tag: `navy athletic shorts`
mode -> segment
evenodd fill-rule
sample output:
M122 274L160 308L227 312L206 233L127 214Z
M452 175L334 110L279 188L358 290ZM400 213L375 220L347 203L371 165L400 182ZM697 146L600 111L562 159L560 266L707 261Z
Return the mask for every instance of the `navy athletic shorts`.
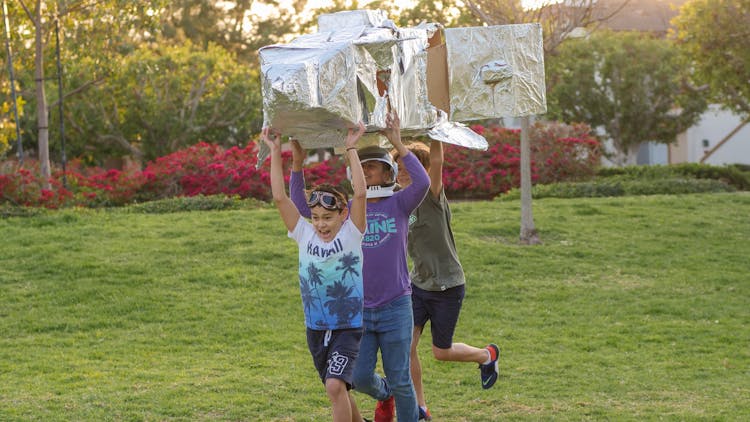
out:
M359 352L360 343L363 333L363 328L335 330L313 330L307 327L307 343L315 366L323 383L329 378L341 379L346 383L347 389L351 389L354 364Z
M465 292L465 285L461 285L441 291L429 291L420 289L412 284L412 303L414 319L414 325L423 329L427 322L431 321L431 328L432 342L435 347L442 349L449 349L453 342L453 337L458 320Z

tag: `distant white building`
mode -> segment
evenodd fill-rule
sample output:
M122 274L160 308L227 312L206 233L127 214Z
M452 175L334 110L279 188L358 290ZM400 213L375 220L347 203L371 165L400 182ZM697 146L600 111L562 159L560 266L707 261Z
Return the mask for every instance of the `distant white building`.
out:
M701 119L697 124L678 136L675 143L669 145L667 149L668 163L699 162L716 165L733 164L750 164L750 125L747 120L743 121L738 115L721 109L715 105L702 115Z
M673 144L643 143L636 154L636 164L672 164L688 162L702 162L715 165L734 164L750 164L750 124L739 116L714 105L705 112L697 124L678 136ZM629 0L624 7L606 22L604 26L616 31L621 30L636 30L666 35L671 19L678 14L678 8L688 0ZM598 0L596 14L603 16L609 16L623 4L623 0Z

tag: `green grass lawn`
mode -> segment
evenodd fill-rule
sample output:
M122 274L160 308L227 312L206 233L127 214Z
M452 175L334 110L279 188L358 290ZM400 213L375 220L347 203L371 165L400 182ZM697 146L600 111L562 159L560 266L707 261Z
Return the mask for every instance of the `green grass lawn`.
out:
M501 346L501 378L492 390L482 390L476 365L436 362L430 355L428 333L421 344L427 400L436 421L554 420L750 420L750 195L745 193L581 199L543 199L534 202L534 217L543 245L519 246L520 204L501 202L462 202L453 204L455 236L467 276L467 292L455 339L480 347L493 340ZM296 273L297 249L273 207L256 209L152 215L114 211L69 211L0 220L0 420L5 421L209 421L329 421L329 405L307 350ZM354 394L366 417L371 417L375 401L361 394Z

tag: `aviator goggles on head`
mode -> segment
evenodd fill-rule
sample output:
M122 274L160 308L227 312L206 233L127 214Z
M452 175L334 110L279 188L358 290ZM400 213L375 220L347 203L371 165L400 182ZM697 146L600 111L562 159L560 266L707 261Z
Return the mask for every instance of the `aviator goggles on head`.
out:
M342 210L344 207L342 203L339 198L335 195L329 192L314 190L310 194L307 201L307 205L311 208L319 204L324 208L328 210Z

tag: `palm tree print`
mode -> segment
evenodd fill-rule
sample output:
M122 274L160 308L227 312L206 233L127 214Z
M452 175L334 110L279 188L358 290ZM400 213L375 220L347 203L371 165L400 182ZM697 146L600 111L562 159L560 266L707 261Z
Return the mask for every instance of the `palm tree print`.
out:
M301 296L303 302L305 313L309 314L312 308L313 304L313 290L310 285L307 279L300 275L299 277Z
M360 257L355 255L354 252L350 252L343 255L339 260L340 265L336 267L336 270L344 270L341 276L342 282L349 273L353 279L361 274L356 269L357 264L360 262ZM357 292L361 297L361 292Z
M314 262L310 262L307 267L308 279L307 279L311 288L316 292L316 297L320 305L320 309L322 309L324 305L316 287L323 285L322 270L317 267ZM326 326L325 321L316 321L315 323L320 326Z
M312 286L319 286L323 284L323 280L321 279L322 271L317 267L316 267L314 262L309 262L307 269L307 273L309 277L309 280Z
M341 281L336 281L333 285L326 288L326 295L332 299L325 302L325 307L328 308L330 314L336 316L339 322L349 321L361 312L361 300L357 297L351 297L353 287L344 285Z

